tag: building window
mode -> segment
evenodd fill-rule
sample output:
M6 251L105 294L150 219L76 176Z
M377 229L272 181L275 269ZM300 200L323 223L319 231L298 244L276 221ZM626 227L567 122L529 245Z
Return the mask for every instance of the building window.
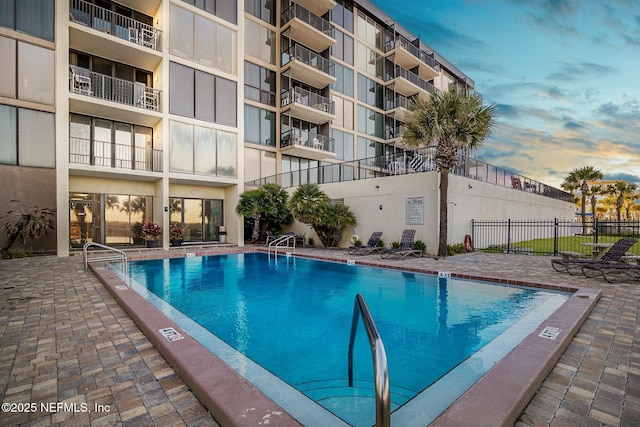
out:
M335 103L335 110L336 118L332 122L333 125L348 129L354 129L354 104L352 101L336 96L332 95L332 99Z
M176 224L182 227L183 231L183 241L188 242L218 241L219 233L219 227L224 225L223 218L223 200L211 199L199 199L170 197L169 201L169 220L172 225Z
M275 6L276 2L273 0L245 0L245 11L250 14L272 25L275 25Z
M184 2L194 6L202 10L225 20L233 24L237 24L237 0L183 0Z
M236 31L210 20L203 16L195 14L187 10L172 4L170 10L171 15L170 36L170 53L185 58L192 60L200 64L232 74L236 74Z
M41 38L50 41L54 41L55 4L55 0L2 0L0 3L0 26L4 27Z
M380 50L383 50L384 40L384 30L381 24L377 23L370 17L359 11L358 16L358 37L363 40L368 44Z
M331 84L330 88L353 98L354 92L354 71L351 69L340 64L336 62L334 65L335 76L336 78L336 82Z
M237 136L231 133L204 127L196 126L174 121L170 121L170 171L175 172L202 175L236 177L237 163L237 149L236 144Z
M0 105L0 131L2 135L0 139L0 163L23 166L50 168L55 167L55 135L54 114L29 109L19 108L4 105Z
M364 45L362 43L358 43L358 68L369 75L374 76L382 80L384 76L384 56Z
M358 100L372 106L382 109L384 108L384 86L381 84L358 73Z
M336 6L330 11L331 17L331 21L336 24L340 26L351 33L353 33L354 29L354 20L353 7L352 3L347 0L338 0Z
M338 30L334 31L334 37L337 43L331 47L331 55L353 66L354 60L354 39Z
M263 67L245 61L245 99L250 99L268 105L275 106L276 82L276 73L273 71Z
M275 112L251 106L245 104L244 108L245 120L245 141L247 142L275 147L276 143L275 130L276 132L276 116Z
M270 64L276 65L276 43L275 32L264 26L250 19L245 19L245 40L251 42L245 42L245 53L246 55Z
M51 105L54 105L54 75L54 51L52 50L0 36L0 61L3 65L3 73L0 82L0 96Z
M362 106L358 105L358 132L363 133L380 138L384 138L384 116L380 113Z
M331 131L331 135L335 142L335 147L336 159L344 160L347 161L354 160L354 135L333 129Z
M170 62L170 112L179 115L231 126L236 126L237 120L237 83L211 74L205 73L176 63Z

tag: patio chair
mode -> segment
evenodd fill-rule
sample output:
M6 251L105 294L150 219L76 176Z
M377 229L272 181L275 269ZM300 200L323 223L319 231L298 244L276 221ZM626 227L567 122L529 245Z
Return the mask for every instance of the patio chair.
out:
M420 250L413 249L414 241L416 230L414 229L405 229L402 234L400 244L398 248L394 248L386 249L381 252L381 257L384 259L392 257L398 260L402 259L409 255L413 255L419 258L422 254L422 251Z
M615 263L603 263L599 261L582 265L581 271L586 277L591 278L601 275L607 282L612 283L614 282L613 277L623 275L633 280L640 280L640 266L629 264L623 262Z
M385 249L381 246L378 246L383 232L373 232L366 245L354 246L350 246L348 249L348 255L367 255L373 252Z
M552 267L557 271L562 272L566 272L573 275L576 270L582 272L582 267L587 265L608 264L613 264L621 262L621 257L624 256L627 250L636 243L637 239L633 238L623 238L615 242L611 248L598 260L590 259L578 259L556 258L551 260Z

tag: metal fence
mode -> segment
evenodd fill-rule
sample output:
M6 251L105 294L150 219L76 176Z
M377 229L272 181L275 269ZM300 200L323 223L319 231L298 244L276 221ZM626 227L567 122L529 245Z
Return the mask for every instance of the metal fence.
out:
M622 237L633 237L640 238L640 221L617 221L589 220L583 223L577 221L556 219L544 220L471 220L471 236L475 249L490 252L517 253L551 255L557 255L561 252L576 252L587 256L591 255L592 249L584 243L613 243ZM628 252L640 256L640 243L636 243Z

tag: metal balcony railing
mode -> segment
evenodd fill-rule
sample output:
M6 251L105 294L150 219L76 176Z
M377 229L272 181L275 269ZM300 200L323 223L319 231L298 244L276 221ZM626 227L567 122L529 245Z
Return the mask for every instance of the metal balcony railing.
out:
M288 50L282 53L282 67L292 61L298 61L321 71L332 76L334 75L334 63L331 61L304 47L299 45L294 45Z
M109 142L99 141L82 138L71 137L69 141L69 163L76 164L109 167L120 169L137 170L156 172L162 172L162 150L134 146Z
M401 108L408 109L411 99L402 95L398 94L394 97L392 97L385 100L385 111L391 110L397 108Z
M298 129L292 129L281 134L281 148L293 145L298 145L330 152L335 152L335 140L330 137Z
M290 89L284 90L281 95L281 106L285 106L292 103L302 104L323 112L335 115L335 103L328 98L308 90L297 87Z
M439 66L438 62L417 46L415 45L405 37L400 35L396 35L395 39L385 42L385 53L399 47L405 50L417 58L422 62L434 69L437 70Z
M426 81L421 78L416 74L400 66L396 66L387 72L386 77L386 81L392 80L396 78L402 78L410 82L424 90L428 92L436 92L439 90L431 83Z
M71 65L69 68L70 73L69 80L69 90L74 93L79 93L93 97L155 111L159 111L161 90L148 87L141 83L129 81L104 75L99 73L93 72L83 68Z
M323 18L316 15L307 9L293 2L290 7L281 13L281 25L283 26L290 21L295 18L299 19L321 32L334 39L334 26L328 21Z
M162 32L152 26L106 9L84 0L70 0L70 17L71 21L112 35L121 39L159 51L161 46L160 39Z

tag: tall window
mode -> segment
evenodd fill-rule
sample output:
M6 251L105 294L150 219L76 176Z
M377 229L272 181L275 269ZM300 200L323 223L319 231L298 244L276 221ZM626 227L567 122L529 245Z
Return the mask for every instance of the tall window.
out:
M170 126L170 168L171 172L177 172L201 175L236 177L237 171L237 135L209 128L171 121Z
M236 114L237 106L237 83L211 74L205 73L176 63L170 62L170 96L169 100L171 113L226 125L235 126L237 122Z
M0 3L0 26L38 37L50 41L54 41L55 4L55 0L2 0Z
M255 0L245 0L245 11L250 14L272 25L275 25L275 7L276 3L275 1Z
M212 14L229 22L235 24L237 23L237 0L182 0L185 2L211 14Z
M276 116L275 112L262 109L245 104L244 108L245 116L245 141L257 144L272 146L275 146L276 139L275 134L276 122L275 118Z
M0 62L3 68L2 76L0 80L0 96L52 105L54 101L54 51L30 44L0 36Z
M276 83L276 72L249 62L245 61L245 99L249 99L273 106L275 105Z
M340 64L336 62L334 66L336 81L330 85L330 89L343 93L348 96L353 97L354 93L354 71L351 69Z
M372 106L382 109L384 108L384 86L371 79L368 78L361 74L358 74L358 100Z
M236 75L236 47L237 39L235 30L219 24L202 16L172 4L170 8L171 17L170 36L170 53L185 58L192 60L200 64Z
M358 131L362 133L380 138L384 138L384 116L380 113L362 106L358 104Z
M331 55L349 64L353 65L354 61L354 39L346 34L338 30L334 31L334 37L337 43L331 47Z
M250 19L245 19L245 49L245 55L258 59L267 63L276 65L276 42L275 32L264 26Z
M335 142L335 147L336 159L346 160L344 161L354 160L354 135L333 129L331 131L331 135Z
M188 242L217 241L219 234L219 227L224 224L223 219L223 200L209 199L199 199L171 197L169 200L169 205L170 215L169 219L171 224L179 224L183 229L183 241Z
M50 113L4 105L0 105L0 150L0 163L14 165L49 168L55 167L55 136L54 115Z
M331 20L336 24L342 27L353 34L354 28L354 20L353 7L352 3L348 0L338 0L336 7L333 8L330 13L331 15Z

